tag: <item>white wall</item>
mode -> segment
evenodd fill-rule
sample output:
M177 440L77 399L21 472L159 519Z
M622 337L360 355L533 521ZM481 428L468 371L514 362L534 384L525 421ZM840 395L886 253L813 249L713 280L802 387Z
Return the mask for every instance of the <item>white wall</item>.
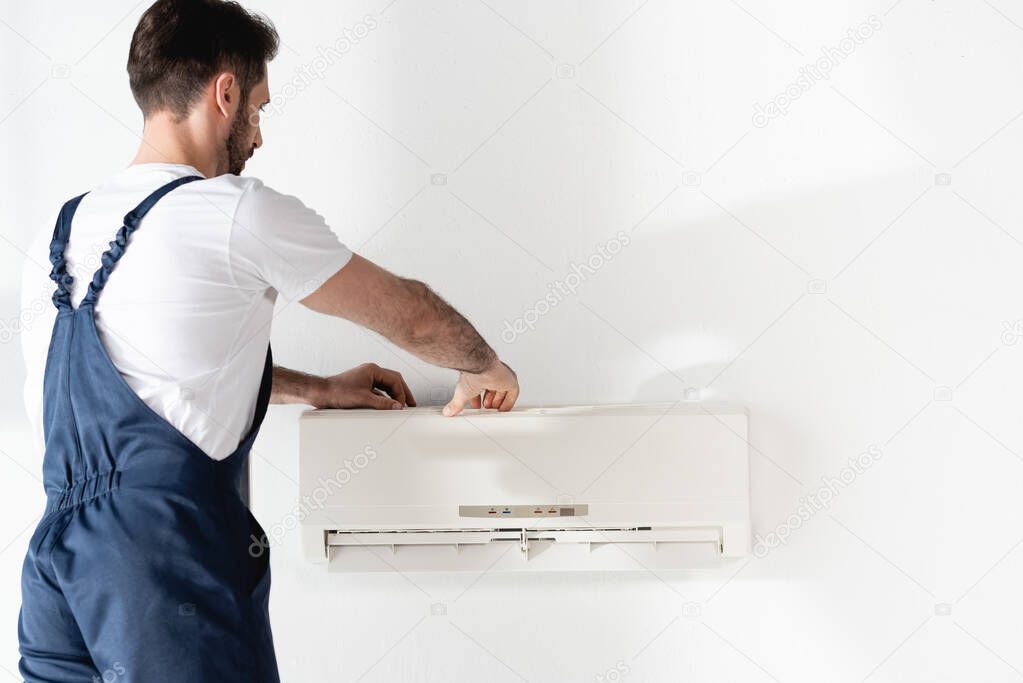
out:
M392 270L427 280L468 315L520 373L524 404L673 400L698 387L704 399L742 403L751 411L753 506L757 534L795 525L786 543L751 561L675 578L648 575L337 577L302 563L295 533L275 547L273 615L282 674L287 681L613 681L623 666L625 681L1008 681L1023 678L1020 619L1023 519L1023 423L1019 420L1023 273L1019 150L1023 144L1023 10L1006 0L791 2L419 0L294 3L254 2L275 20L286 44L270 75L279 106L265 118L265 144L249 171L317 208L349 244ZM29 448L20 396L19 326L32 324L32 311L19 311L16 284L32 232L50 227L60 203L128 163L141 126L123 71L129 37L143 7L121 0L85 10L75 2L0 5L0 140L6 153L0 171L2 340L0 577L3 630L0 681L16 670L17 584L23 552L42 503L38 460ZM369 360L400 369L423 402L446 400L452 373L429 368L354 327L281 304L273 339L278 361L324 374ZM297 497L296 409L274 409L256 446L254 508L268 529L288 517ZM621 230L631 242L513 341L501 333ZM824 48L848 49L825 80L807 82L782 117L753 124L754 107L784 92ZM829 507L790 521L849 461L874 446L880 458L837 490ZM318 63L318 54L361 23L370 31L341 58ZM860 44L840 42L873 15L881 26ZM299 92L283 89L305 67L322 70Z

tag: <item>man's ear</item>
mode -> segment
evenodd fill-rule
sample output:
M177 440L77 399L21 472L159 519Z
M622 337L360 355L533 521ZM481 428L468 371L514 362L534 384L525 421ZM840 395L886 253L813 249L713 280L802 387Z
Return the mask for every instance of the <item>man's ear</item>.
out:
M218 75L214 82L214 93L216 106L219 112L224 118L229 119L233 118L234 114L238 107L240 99L240 87L237 80L233 74L229 72L225 72Z

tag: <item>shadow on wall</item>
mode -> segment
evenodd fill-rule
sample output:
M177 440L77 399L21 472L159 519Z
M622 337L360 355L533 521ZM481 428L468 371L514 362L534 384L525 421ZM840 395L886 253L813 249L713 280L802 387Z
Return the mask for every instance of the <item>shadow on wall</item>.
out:
M934 180L912 169L878 179L748 201L728 199L739 192L774 191L753 178L746 187L705 180L702 187L682 187L634 229L623 226L632 243L592 273L502 351L503 355L534 360L545 372L529 378L532 402L563 403L676 400L688 389L705 387L749 348L755 351L761 335L801 297L826 293L831 279L853 264L842 276L843 284L913 218L921 194ZM585 336L572 352L547 361L555 338L562 347ZM589 254L580 252L551 279L565 279ZM517 321L530 307L519 301L519 310L501 311L504 318ZM887 232L857 260L853 259L890 225ZM589 235L593 245L603 242L598 235Z

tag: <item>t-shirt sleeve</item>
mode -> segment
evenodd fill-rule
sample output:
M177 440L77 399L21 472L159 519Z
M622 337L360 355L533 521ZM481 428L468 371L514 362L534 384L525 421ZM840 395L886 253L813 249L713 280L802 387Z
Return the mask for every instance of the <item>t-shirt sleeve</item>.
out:
M255 180L243 193L236 210L230 238L230 266L237 286L257 290L272 288L291 301L299 300L314 292L328 279L348 263L353 252L340 241L322 217L295 197L278 193Z

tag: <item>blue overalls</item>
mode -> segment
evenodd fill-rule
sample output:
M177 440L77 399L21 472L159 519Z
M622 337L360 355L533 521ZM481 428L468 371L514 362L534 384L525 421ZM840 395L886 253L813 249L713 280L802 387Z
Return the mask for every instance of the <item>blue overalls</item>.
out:
M59 214L50 248L57 314L46 363L44 385L44 483L48 506L32 538L23 567L21 616L19 620L20 670L27 682L126 683L279 682L269 622L269 555L265 535L239 495L240 476L269 403L273 361L268 347L252 428L226 460L214 460L145 404L120 375L101 344L93 317L97 298L147 212L168 192L199 177L185 177L161 186L126 216L78 308L72 308L64 252L80 196L67 202Z

